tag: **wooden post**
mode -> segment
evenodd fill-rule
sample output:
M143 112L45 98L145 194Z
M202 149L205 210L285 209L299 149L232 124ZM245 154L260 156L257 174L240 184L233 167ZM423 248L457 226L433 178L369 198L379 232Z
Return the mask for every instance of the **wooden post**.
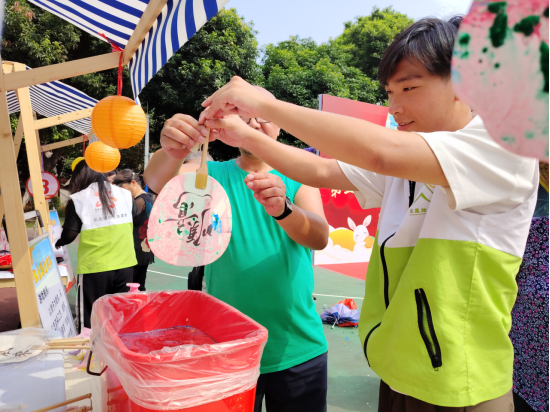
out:
M35 121L34 125L35 129L42 129L47 128L65 123L85 118L90 117L93 109L90 108L63 114L51 117L45 118Z
M4 215L4 206L1 191L0 189L0 222L3 219Z
M26 87L16 90L20 106L20 115L22 120L23 130L25 137L25 143L31 180L33 189L33 197L35 209L40 211L45 229L49 232L49 208L44 193L42 179L40 157L40 149L37 144L34 129L34 122L30 97L29 88ZM18 63L13 63L16 71L26 70L24 64Z
M36 68L13 73L6 74L2 90L15 90L33 85L45 83L86 74L110 69L118 67L121 52L113 52L97 56Z
M18 120L18 124L14 138L14 147L16 159L17 159L22 140L23 134L23 128L21 115L20 115Z
M31 268L31 258L28 245L26 228L23 214L23 210L16 159L12 137L9 112L7 102L7 94L4 87L4 74L2 69L0 73L0 153L2 153L2 161L0 161L0 184L6 217L6 222L9 238L15 284L22 327L41 326Z
M42 149L40 141L39 131L37 130L35 130L36 139L37 145L39 149L39 158L41 169L43 169L43 158ZM33 125L34 127L34 123L37 121L37 115L35 111L33 111Z
M82 136L66 140L59 142L49 144L42 147L43 150L46 151L54 150L59 148L73 145L77 144L82 143L89 140L88 136L86 135L82 135Z

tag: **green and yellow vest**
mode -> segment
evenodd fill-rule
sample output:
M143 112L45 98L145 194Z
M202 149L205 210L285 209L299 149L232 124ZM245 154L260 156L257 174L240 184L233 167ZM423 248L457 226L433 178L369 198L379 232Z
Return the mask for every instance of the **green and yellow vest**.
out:
M137 264L134 247L132 215L132 196L129 191L110 184L108 189L110 200L110 206L115 214L104 217L99 195L97 183L93 183L86 189L70 196L74 203L76 212L82 222L78 252L78 260L77 273L81 274L102 272L130 267Z
M511 389L514 351L508 335L511 325L511 313L517 293L515 278L520 265L536 200L536 185L528 201L503 214L481 215L462 210L454 211L448 207L444 191L441 187L386 177L386 185L376 239L366 278L365 295L359 326L359 333L365 355L372 369L394 390L438 406L459 407L472 405L501 396Z

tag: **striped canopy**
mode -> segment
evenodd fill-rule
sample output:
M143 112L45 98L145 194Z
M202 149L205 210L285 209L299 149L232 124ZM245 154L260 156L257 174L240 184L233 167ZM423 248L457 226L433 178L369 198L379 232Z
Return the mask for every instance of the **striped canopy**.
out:
M35 85L29 87L32 110L43 116L48 117L56 116L75 111L94 107L97 101L84 93L74 88L59 81L52 82ZM65 123L65 125L81 133L86 134L91 130L90 117ZM10 114L15 113L20 111L19 102L14 91L8 91L7 96L8 108ZM28 66L26 70L31 70Z
M168 0L165 6L136 52L129 64L130 75L135 99L151 78L155 75L171 56L230 0ZM103 35L112 43L123 49L128 42L147 5L150 0L29 0L38 6L70 22L85 31L103 40Z

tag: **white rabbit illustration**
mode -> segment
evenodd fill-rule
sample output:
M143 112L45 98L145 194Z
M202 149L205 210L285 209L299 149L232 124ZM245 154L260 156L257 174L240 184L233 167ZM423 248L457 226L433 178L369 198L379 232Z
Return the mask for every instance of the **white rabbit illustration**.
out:
M353 230L353 236L355 243L353 254L353 260L356 262L362 262L369 261L372 251L372 245L369 247L366 246L366 241L369 236L369 233L367 227L370 223L372 219L371 215L366 217L361 225L356 226L352 219L348 217L348 223L349 227Z

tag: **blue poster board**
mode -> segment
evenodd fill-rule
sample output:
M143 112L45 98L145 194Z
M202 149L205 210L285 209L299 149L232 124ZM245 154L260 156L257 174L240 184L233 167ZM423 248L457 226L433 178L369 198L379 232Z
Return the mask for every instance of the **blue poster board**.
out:
M29 242L29 246L31 257L32 276L34 281L39 313L43 328L56 330L61 332L64 338L76 336L73 318L71 313L70 308L61 279L60 273L48 234L46 233Z

